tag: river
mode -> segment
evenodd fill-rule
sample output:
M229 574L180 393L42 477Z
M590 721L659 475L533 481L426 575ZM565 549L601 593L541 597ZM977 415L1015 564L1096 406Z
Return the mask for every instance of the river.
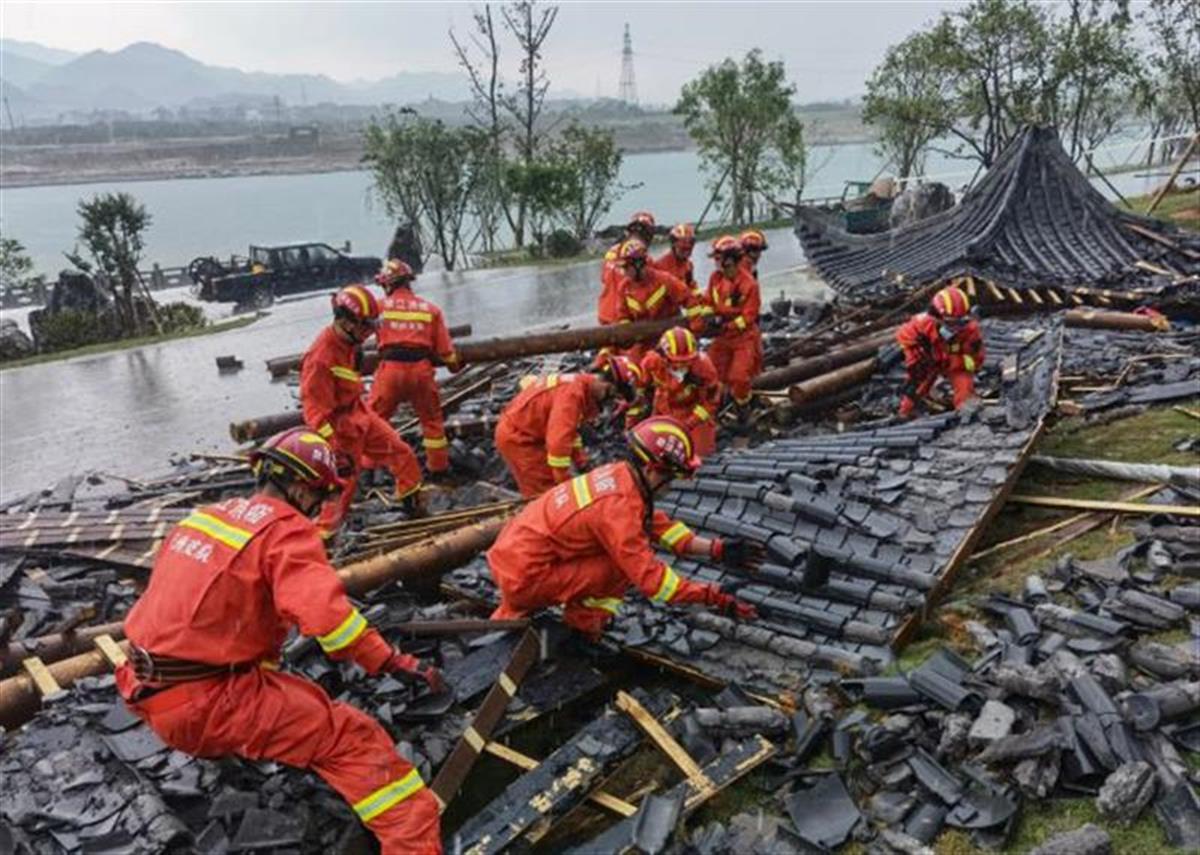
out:
M233 421L279 411L295 403L288 385L270 382L262 360L304 349L329 317L326 296L274 305L268 316L245 328L192 339L0 371L0 500L20 495L73 473L95 470L136 477L161 472L172 452L229 452L228 424ZM74 240L75 207L82 195L118 189L134 193L153 214L145 256L170 267L200 255L245 252L248 243L319 239L337 243L349 238L358 252L381 253L391 235L391 223L370 201L364 172L138 182L115 185L57 186L0 190L0 219L6 232L27 244L39 270L52 271ZM598 262L591 261L560 267L426 272L417 288L444 307L451 324L472 323L476 336L503 334L555 322L589 323L594 316ZM630 188L617 207L614 219L639 208L653 210L663 223L696 218L708 199L693 151L629 155L622 169L622 183ZM811 299L822 296L825 288L803 272L803 255L789 230L771 231L762 269L766 300L780 292ZM809 196L835 195L845 179L870 179L881 165L868 144L815 150ZM229 354L242 358L246 367L238 374L218 375L214 358ZM1122 192L1136 192L1143 179L1122 175ZM962 164L933 161L928 172L961 170ZM158 294L162 300L188 299L185 289ZM205 307L214 318L227 313L228 307ZM707 277L707 260L698 258L698 275ZM948 182L957 188L969 174ZM22 320L25 312L4 314Z

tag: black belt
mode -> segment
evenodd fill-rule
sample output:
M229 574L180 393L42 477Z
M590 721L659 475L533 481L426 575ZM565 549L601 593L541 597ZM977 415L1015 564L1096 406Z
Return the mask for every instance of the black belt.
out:
M399 346L388 346L380 349L380 360L404 363L414 363L433 360L433 354L426 348L411 348Z
M165 686L205 679L218 675L244 672L256 666L257 662L248 662L219 665L155 655L135 645L131 645L131 659L136 677L143 683L155 683Z

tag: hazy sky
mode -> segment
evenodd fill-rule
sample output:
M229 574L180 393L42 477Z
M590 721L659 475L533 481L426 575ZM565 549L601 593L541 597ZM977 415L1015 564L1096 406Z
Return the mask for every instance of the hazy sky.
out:
M681 84L711 63L759 46L768 58L784 60L802 102L861 94L864 79L889 46L954 4L940 0L884 2L841 0L834 2L644 2L638 3L564 2L544 55L556 90L570 89L584 96L616 94L620 70L623 24L631 23L638 90L642 102L673 101ZM383 77L401 70L455 71L455 62L446 33L451 26L464 33L471 23L471 3L371 2L71 2L0 0L0 29L4 36L71 50L118 49L134 41L155 41L208 63L261 71L323 73L340 80ZM516 61L510 49L506 64L513 75Z

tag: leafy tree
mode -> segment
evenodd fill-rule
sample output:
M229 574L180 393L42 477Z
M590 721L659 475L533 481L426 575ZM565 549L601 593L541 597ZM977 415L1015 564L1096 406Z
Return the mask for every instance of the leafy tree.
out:
M1152 62L1159 75L1159 79L1170 87L1166 101L1186 109L1187 127L1194 131L1200 127L1200 5L1192 0L1152 0L1143 15L1152 38L1154 50Z
M570 165L561 159L544 154L528 165L519 162L511 162L507 167L506 182L525 215L532 246L540 254L547 234L557 216L569 204L573 187L573 177Z
M617 147L611 131L583 126L573 121L560 135L554 147L554 157L565 171L559 209L563 225L581 241L589 237L602 217L606 215L623 190L618 181L623 155Z
M17 239L0 236L0 293L12 295L36 292L45 284L42 276L32 276L34 265L22 243Z
M441 257L447 269L454 269L465 257L466 214L472 197L488 164L488 142L484 134L472 127L450 128L439 121L424 119L404 119L393 113L381 121L372 119L364 134L364 159L373 173L375 192L391 216L402 214L421 229L422 246L429 247Z
M747 54L740 65L730 58L704 71L699 77L684 86L673 112L683 117L685 127L698 146L703 166L709 177L709 185L716 194L723 183L727 184L731 218L740 224L754 220L762 202L771 200L774 193L796 189L797 175L802 179L804 166L803 126L790 104L796 89L787 83L782 62L764 62L758 49Z
M120 192L100 194L79 203L78 212L82 220L78 236L91 256L94 268L93 276L99 285L108 291L113 299L124 336L137 335L142 331L143 313L138 304L145 307L156 332L161 334L162 328L156 304L143 283L138 268L144 247L143 232L151 225L152 218L143 205L130 194Z
M923 173L927 148L932 141L948 132L954 121L954 109L945 56L953 41L953 28L948 18L943 18L932 30L916 33L889 49L884 59L868 80L863 112L863 120L877 128L879 152L894 165L898 176L904 178Z

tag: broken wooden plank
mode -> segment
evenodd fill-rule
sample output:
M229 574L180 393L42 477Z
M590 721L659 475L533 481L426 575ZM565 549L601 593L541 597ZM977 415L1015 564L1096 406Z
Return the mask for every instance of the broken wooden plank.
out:
M631 717L634 721L650 738L679 768L697 789L706 791L715 789L713 782L709 780L696 762L665 728L633 697L623 691L618 691L616 699L616 706Z
M530 628L524 634L514 650L508 664L487 694L461 739L444 763L430 788L442 810L455 796L502 718L520 683L540 657L542 646L541 633Z
M22 661L22 666L32 680L38 692L44 697L57 694L63 690L39 657L29 657Z
M102 654L114 669L118 668L127 662L128 658L123 650L116 642L111 635L105 634L99 636L94 639L94 645Z
M533 771L539 766L539 762L533 758L523 754L508 746L495 742L489 742L485 748L486 752L526 771ZM588 794L587 799L591 802L624 817L632 816L637 812L637 808L628 802L603 791L595 791Z
M1148 514L1160 513L1200 518L1200 507L1173 505L1158 505L1116 501L1106 501L1047 496L1021 495L1013 495L1007 500L1014 503L1043 507L1074 509L1082 509L1115 513Z

